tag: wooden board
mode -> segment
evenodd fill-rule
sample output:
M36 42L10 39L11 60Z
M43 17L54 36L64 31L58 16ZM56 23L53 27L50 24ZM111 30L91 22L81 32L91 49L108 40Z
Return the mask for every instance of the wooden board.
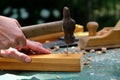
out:
M81 47L83 49L98 49L103 47L112 48L116 47L120 47L120 20L116 25L115 27L111 28L108 32L101 35L92 36L88 36L80 37L79 44L78 42L79 47Z
M80 54L69 54L68 56L65 54L48 54L44 55L33 55L31 56L32 60L32 62L31 63L27 63L19 61L15 59L10 58L6 58L0 57L0 70L21 70L36 71L73 71L71 72L76 71L74 72L79 71L81 71L83 67L82 56L84 55Z

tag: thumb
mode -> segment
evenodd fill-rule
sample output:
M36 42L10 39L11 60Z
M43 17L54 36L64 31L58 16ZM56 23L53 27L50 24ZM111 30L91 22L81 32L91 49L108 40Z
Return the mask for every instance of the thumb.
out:
M26 62L31 62L31 58L27 55L23 53L19 52L15 49L13 48L8 48L10 49L1 50L0 56L1 54L2 57L13 58L14 58L21 61Z

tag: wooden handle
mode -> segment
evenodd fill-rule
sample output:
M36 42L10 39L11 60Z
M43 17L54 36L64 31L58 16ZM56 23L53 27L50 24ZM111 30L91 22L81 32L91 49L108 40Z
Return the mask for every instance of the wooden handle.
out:
M98 27L98 23L96 22L89 22L87 23L87 27L89 34L89 36L96 36L96 31Z
M62 32L62 25L63 21L61 20L62 21L57 21L46 23L36 25L26 26L21 28L21 29L27 38L33 37L37 36L44 35L57 32Z

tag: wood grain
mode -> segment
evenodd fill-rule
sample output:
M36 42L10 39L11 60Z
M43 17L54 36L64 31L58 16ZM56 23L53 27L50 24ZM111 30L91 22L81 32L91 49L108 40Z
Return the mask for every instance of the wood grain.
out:
M0 57L0 69L3 70L21 70L36 71L71 71L75 72L73 71L77 72L82 70L83 66L82 57L84 55L80 54L69 54L68 56L65 54L48 54L44 55L32 55L31 58L32 58L32 62L31 63L27 63L19 61L15 59L10 58L6 58Z

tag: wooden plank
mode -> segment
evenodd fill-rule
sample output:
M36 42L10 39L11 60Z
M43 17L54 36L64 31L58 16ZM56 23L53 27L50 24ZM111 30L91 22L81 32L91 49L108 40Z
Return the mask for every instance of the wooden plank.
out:
M83 59L82 55L83 56L82 54L69 54L68 56L65 54L48 54L44 55L31 55L32 61L31 63L27 63L19 61L15 59L10 58L6 58L0 57L0 69L3 70L21 70L36 71L70 71L77 72L82 70L83 66L82 57Z
M101 35L91 36L87 36L81 37L78 44L80 48L81 47L83 49L94 49L92 48L97 49L98 49L102 47L112 48L116 47L120 47L120 20L116 25L116 26L112 28L107 32Z

